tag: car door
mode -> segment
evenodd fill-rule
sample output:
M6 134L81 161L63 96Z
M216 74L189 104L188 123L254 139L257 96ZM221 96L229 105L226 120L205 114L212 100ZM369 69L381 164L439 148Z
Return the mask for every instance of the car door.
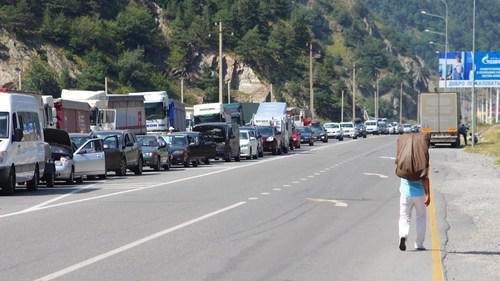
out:
M200 145L199 138L197 135L188 135L187 137L187 141L191 158L194 159L198 159L202 158L203 154L203 147Z
M74 158L75 174L76 176L80 176L87 175L92 169L92 165L94 164L92 155L96 152L94 144L92 140L87 140L74 154L73 160Z
M215 158L217 153L216 152L216 143L211 140L200 134L199 139L201 145L203 146L204 154L207 158Z
M119 140L117 136L113 135L114 136L109 136L105 138L104 139L104 145L103 145L105 156L105 161L106 169L112 171L110 170L115 170L119 169L119 166L121 158L121 151L119 145Z
M129 133L125 133L124 136L124 147L123 147L127 162L127 166L132 166L136 165L136 163L137 159L136 154L134 151L134 144L133 139L132 139L130 134Z

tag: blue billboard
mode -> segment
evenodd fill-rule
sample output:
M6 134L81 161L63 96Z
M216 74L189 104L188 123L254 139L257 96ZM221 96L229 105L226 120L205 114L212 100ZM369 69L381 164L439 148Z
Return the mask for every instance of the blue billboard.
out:
M439 52L439 70L440 78L439 87L444 88L467 88L472 87L473 69L472 56L472 52L448 52L446 57L444 52ZM500 52L485 52L481 51L476 53L474 61L476 65L475 82L475 86L487 88L492 87L500 87ZM445 81L447 85L445 87Z

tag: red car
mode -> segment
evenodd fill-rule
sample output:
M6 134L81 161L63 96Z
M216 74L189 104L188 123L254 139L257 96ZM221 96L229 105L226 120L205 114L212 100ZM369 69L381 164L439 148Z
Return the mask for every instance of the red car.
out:
M292 132L290 139L290 145L291 149L296 148L300 148L301 146L301 135L300 131L298 131L295 127L294 129L293 127Z

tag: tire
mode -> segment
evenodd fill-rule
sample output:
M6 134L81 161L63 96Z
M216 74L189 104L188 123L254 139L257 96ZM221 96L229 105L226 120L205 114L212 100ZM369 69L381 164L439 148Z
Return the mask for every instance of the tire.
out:
M199 163L199 160L196 160L192 162L192 166L194 167L198 167Z
M4 195L10 195L14 194L16 186L16 175L14 167L11 167L9 174L9 178L2 187L1 194Z
M359 137L356 136L352 138L354 139L355 140Z
M258 156L260 157L264 157L264 154L263 149L259 152Z
M46 182L46 187L54 187L55 183L55 173L53 172L48 175L47 176L45 180Z
M250 155L246 157L247 160L251 160L252 158L252 151L250 148L249 154Z
M72 170L69 177L66 181L66 184L69 185L73 185L75 180L74 179L74 167L72 167Z
M161 169L161 158L159 157L158 156L156 166L154 168L155 171L160 171Z
M81 177L75 180L77 184L83 184L84 178L83 180L83 176L81 176Z
M98 174L98 179L103 180L107 178L107 174L105 171L105 174L99 175Z
M188 157L184 163L183 165L185 168L189 168L191 163L191 159Z
M231 162L232 158L231 159L231 154L230 152L226 152L224 158L225 162Z
M120 167L119 169L115 171L118 176L125 176L127 171L126 160L125 158L122 158L120 162Z
M314 146L314 142L312 140L310 143L309 141L309 146Z
M204 159L204 164L206 165L210 165L210 160L208 157Z
M142 158L139 158L138 161L137 167L135 168L134 173L136 175L142 175L143 171L143 162Z
M238 162L242 161L241 160L240 151L238 151L238 155L235 157L235 161Z
M39 170L38 166L36 166L32 180L26 182L26 187L28 191L35 191L38 189L39 177Z

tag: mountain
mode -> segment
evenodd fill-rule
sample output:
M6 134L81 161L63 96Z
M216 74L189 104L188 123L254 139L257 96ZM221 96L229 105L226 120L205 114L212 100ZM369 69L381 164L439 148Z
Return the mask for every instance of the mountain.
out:
M356 63L357 112L360 117L364 108L373 116L373 95L378 79L382 99L380 103L381 115L391 118L396 115L400 88L403 84L405 117L415 119L415 98L418 92L427 90L435 65L434 50L426 43L430 35L422 31L431 20L417 15L420 9L439 9L439 4L410 0L404 6L395 0L293 0L158 0L154 1L96 0L0 0L0 84L15 88L19 71L22 75L23 87L58 96L61 88L103 89L106 76L110 91L116 93L164 89L176 96L180 96L180 79L184 77L187 103L218 101L218 23L221 22L224 46L223 60L224 80L230 84L232 99L261 101L267 98L272 84L274 96L293 105L307 107L309 98L309 44L313 45L314 63L314 86L317 114L324 119L340 120L340 92L346 92L346 119L350 115L353 67ZM460 31L458 23L464 24L468 21L454 18L455 25L450 27L450 46L465 47L468 34ZM495 17L499 4L480 14L484 16L479 25L498 38ZM479 45L495 47L497 43L485 35L479 35ZM452 11L462 15L463 4L454 3ZM493 4L498 0L487 0Z

